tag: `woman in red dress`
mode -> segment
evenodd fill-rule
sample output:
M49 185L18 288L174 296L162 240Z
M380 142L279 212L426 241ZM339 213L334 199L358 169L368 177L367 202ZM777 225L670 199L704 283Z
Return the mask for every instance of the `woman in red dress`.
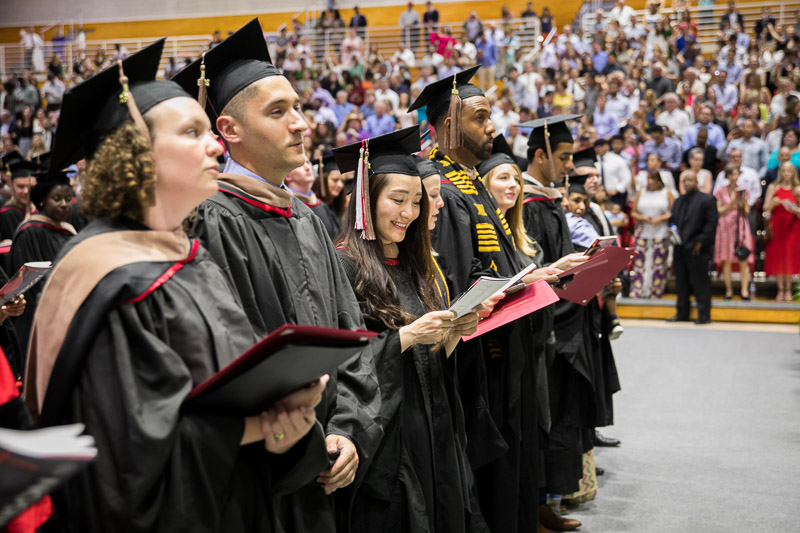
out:
M776 300L786 302L791 301L791 275L800 274L800 246L796 245L800 233L800 210L798 206L800 195L800 181L797 170L791 162L785 162L780 167L778 179L768 186L764 206L764 215L768 217L772 235L766 246L766 252L764 269L767 275L773 275L777 276L778 292Z
M753 239L748 221L749 207L747 190L738 188L739 169L729 163L725 169L725 176L729 181L728 185L719 189L715 194L717 201L719 217L714 254L714 262L718 265L722 264L722 272L726 290L725 299L729 301L732 297L732 287L731 274L733 262L738 262L741 279L741 296L743 300L749 300L749 275L754 261L753 248ZM741 260L736 256L735 251L738 245L745 245L751 252L745 260Z

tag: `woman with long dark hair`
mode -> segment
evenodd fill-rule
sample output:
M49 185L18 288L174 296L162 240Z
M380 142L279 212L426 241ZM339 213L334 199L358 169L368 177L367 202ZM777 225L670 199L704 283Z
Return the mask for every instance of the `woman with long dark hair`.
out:
M412 154L420 150L418 126L413 127L334 150L340 170L348 171L359 167L353 200L348 208L337 248L369 329L382 332L379 338L393 348L375 365L382 396L382 408L377 417L386 434L359 486L354 486L349 521L353 531L463 532L485 530L486 526L472 497L464 431L464 418L448 359L461 337L475 331L478 316L472 312L457 320L451 311L440 311L443 305L436 289L429 228L429 202ZM362 148L364 156L368 155L368 165L359 159Z

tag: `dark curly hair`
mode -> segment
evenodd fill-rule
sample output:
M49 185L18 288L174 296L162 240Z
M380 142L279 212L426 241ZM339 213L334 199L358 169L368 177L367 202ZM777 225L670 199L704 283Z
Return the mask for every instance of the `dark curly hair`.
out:
M132 122L126 122L102 140L88 165L87 170L81 181L83 187L80 204L81 212L89 218L105 217L113 220L125 216L137 221L143 222L145 208L154 204L154 194L156 182L155 161L150 145L145 137Z

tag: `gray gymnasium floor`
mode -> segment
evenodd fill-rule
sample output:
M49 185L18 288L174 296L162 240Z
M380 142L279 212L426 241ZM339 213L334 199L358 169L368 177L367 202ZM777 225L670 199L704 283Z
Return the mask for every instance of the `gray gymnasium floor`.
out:
M675 325L654 321L624 321L625 334L613 344L623 390L615 396L615 426L602 431L623 441L621 447L596 449L596 464L605 468L596 500L566 514L583 521L582 533L618 532L657 533L690 532L710 533L800 531L800 338L797 327L741 324Z

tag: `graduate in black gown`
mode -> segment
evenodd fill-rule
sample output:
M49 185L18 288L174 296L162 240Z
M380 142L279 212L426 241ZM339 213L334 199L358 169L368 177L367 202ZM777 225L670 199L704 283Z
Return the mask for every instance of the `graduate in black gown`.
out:
M154 82L165 38L65 92L51 166L56 171L84 156L91 160L85 181L83 208L96 219L63 248L44 288L34 322L25 385L25 400L42 427L81 422L95 439L98 460L53 495L61 527L69 532L281 531L277 518L278 495L306 484L328 461L322 427L315 421L314 406L320 400L327 378L292 394L259 416L245 418L180 409L190 390L229 363L257 339L225 276L197 241L189 239L181 228L184 219L196 205L216 192L216 157L222 153L201 107L173 82Z
M9 259L9 272L15 272L26 263L54 261L65 242L76 234L76 230L66 220L72 207L73 193L69 178L61 173L52 176L40 175L35 186L31 190L31 201L37 209L37 213L32 215L19 226L14 236ZM23 351L27 351L28 338L39 297L44 284L40 281L27 292L28 305L25 313L14 321Z
M351 189L354 176L353 172L341 173L331 152L314 160L316 179L311 189L316 195L329 209L334 218L330 225L336 228L336 236L338 233L347 203L348 194Z
M287 323L350 329L364 328L361 312L322 221L282 183L286 175L306 161L301 138L308 126L299 110L299 99L289 82L271 62L257 18L253 20L175 76L174 80L203 99L197 88L202 73L201 87L205 90L205 77L209 80L206 111L229 150L229 158L218 182L218 193L200 205L194 217L193 229L232 284L256 333L263 335ZM318 482L311 483L302 490L287 497L283 507L282 525L289 531L332 531L336 523L330 493L352 483L360 465L366 467L384 431L374 419L380 397L371 363L373 345L342 367L332 376L316 415L324 427L329 451L339 454L332 468L320 471Z
M301 200L322 222L329 236L332 240L336 238L340 228L340 221L331 208L320 200L312 190L312 186L315 180L314 171L310 161L306 161L302 166L295 169L288 174L285 179L285 183L295 196Z
M587 429L591 423L592 396L590 359L584 344L585 309L565 299L556 303L554 310L553 333L547 344L547 373L551 423L544 456L546 493L570 494L578 490L582 472L582 455L589 435ZM575 253L565 215L561 205L561 194L550 185L562 182L573 169L573 138L565 121L576 119L577 115L561 115L520 124L533 128L529 140L527 171L523 174L525 196L523 202L523 218L528 234L542 245L544 264L557 264L569 268L586 260L586 256ZM581 526L579 521L556 516L545 506L541 506L541 523L551 529L571 530Z
M538 441L535 371L533 358L528 355L535 349L531 320L527 317L466 343L459 351L456 365L467 422L469 459L475 472L482 513L492 531L526 531L537 522L538 504ZM488 101L479 88L469 83L479 67L473 67L454 76L426 86L410 110L426 105L428 117L438 133L439 145L430 155L442 178L441 196L444 202L432 237L434 248L443 259L442 264L455 296L465 292L481 275L510 277L523 269L510 228L474 167L491 156L494 127L491 121ZM525 278L526 283L546 278L554 281L558 269L534 271Z
M334 150L340 168L351 170L360 164L354 199L348 209L337 249L369 328L379 332L390 347L375 365L383 399L380 417L387 419L387 432L362 482L354 488L349 522L352 531L447 532L488 531L471 492L472 476L467 462L463 413L448 360L461 336L473 333L479 320L475 312L455 320L455 313L441 310L441 298L436 292L430 242L428 194L422 186L413 152L419 151L419 127L415 126ZM365 146L369 160L359 161L359 150Z
M41 170L40 165L21 159L17 159L7 163L11 174L11 187L12 197L0 209L0 241L13 238L18 227L26 217L29 209L34 212L33 206L29 206L30 200L30 190L36 183L36 176Z

